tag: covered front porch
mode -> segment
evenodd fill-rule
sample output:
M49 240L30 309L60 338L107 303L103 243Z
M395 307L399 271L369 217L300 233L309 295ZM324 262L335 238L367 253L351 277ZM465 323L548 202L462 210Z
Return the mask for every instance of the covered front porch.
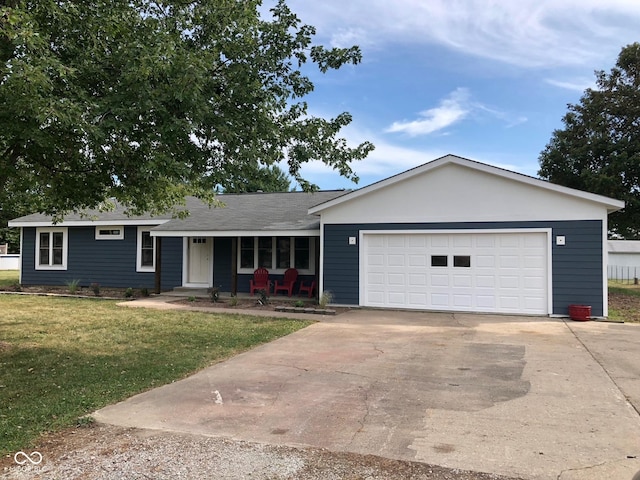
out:
M286 270L294 268L297 272L297 278L294 285L291 298L304 298L299 295L301 286L309 289L313 284L312 297L316 298L319 272L319 238L316 232L295 232L294 236L285 231L274 235L270 231L252 235L234 236L211 236L203 235L182 237L183 246L182 257L182 284L173 294L187 296L209 296L209 289L216 288L221 295L236 296L250 296L250 283L254 276L254 271L259 268L265 268L269 271L270 296L274 295L273 287L276 281L282 283ZM161 255L162 239L168 235L154 235L156 244L156 287L161 285L162 273ZM309 292L305 289L303 297L309 299ZM279 292L279 297L287 296ZM156 294L161 292L156 288Z

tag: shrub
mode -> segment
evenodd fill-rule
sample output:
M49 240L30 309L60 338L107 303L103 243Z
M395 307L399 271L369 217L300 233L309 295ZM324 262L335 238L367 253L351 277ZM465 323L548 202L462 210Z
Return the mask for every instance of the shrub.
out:
M305 305L304 301L300 300L299 300L294 303L294 306L300 308L305 306Z
M323 292L319 299L318 303L320 307L320 308L324 309L328 306L327 305L331 303L333 299L333 295L331 291L323 291Z
M146 287L142 287L140 290L141 295L144 297L149 297L150 295L149 289Z
M220 289L219 287L213 287L208 290L209 296L211 300L211 302L216 303L219 301L219 297Z
M269 303L269 297L268 292L264 289L260 289L262 290L258 290L259 298L256 302L260 305L268 305Z
M95 282L90 284L90 288L93 292L95 296L99 296L100 294L100 284Z
M133 288L130 287L125 290L124 295L127 298L132 298L134 294L134 292Z
M74 294L76 294L78 290L80 287L79 282L80 284L80 280L76 279L72 279L74 280L67 281L66 283L69 293Z
M238 305L238 299L237 295L232 295L229 302L230 306L234 307Z

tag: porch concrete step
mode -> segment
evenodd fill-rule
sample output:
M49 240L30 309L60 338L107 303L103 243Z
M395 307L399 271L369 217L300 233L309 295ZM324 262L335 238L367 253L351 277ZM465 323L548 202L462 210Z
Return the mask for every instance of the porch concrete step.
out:
M163 292L163 295L169 296L184 297L191 297L189 296L198 297L206 297L209 295L207 289L203 288L176 287L175 286L174 290L167 292Z

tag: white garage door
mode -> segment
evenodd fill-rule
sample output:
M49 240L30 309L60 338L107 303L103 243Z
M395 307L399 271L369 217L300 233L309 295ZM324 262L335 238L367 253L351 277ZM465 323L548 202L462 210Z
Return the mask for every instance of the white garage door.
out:
M363 236L361 302L364 306L484 312L539 314L548 314L547 289L547 233L542 232L512 233L421 233L367 234Z

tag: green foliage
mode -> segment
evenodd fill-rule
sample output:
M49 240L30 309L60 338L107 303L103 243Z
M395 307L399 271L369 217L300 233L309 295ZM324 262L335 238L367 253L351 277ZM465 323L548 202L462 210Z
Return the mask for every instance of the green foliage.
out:
M140 290L140 294L144 297L149 297L150 295L149 289L146 287L142 287Z
M261 289L257 291L259 296L257 303L260 305L268 305L269 303L269 295L266 289Z
M100 284L95 282L90 284L90 288L96 297L100 295Z
M320 307L320 308L324 309L331 303L333 299L333 295L331 291L325 290L320 297L318 303Z
M133 288L130 287L125 290L124 295L127 298L131 298L134 296L134 292Z
M218 287L213 287L208 290L209 296L212 303L217 303L219 300L220 288Z
M239 301L237 295L232 295L229 301L230 306L234 307L238 305Z
M313 43L316 28L303 24L282 0L277 2L268 18L259 16L260 0L202 0L198 2L109 1L65 2L58 0L9 0L0 7L0 188L0 204L16 213L25 204L31 210L60 216L69 211L103 207L105 199L114 198L133 213L165 211L183 202L185 195L192 194L211 200L213 189L230 178L237 182L256 167L268 167L286 159L289 175L307 191L317 187L300 176L301 165L318 159L346 177L358 181L350 163L366 157L373 147L368 141L351 148L338 134L353 118L346 112L329 119L310 116L304 97L314 90L313 82L302 72L310 63L322 72L361 62L360 48L327 48Z
M260 344L293 332L311 323L293 320L193 312L122 308L117 306L117 301L2 295L0 299L0 386L0 404L2 408L0 418L0 456L32 446L42 432L52 432L76 425L89 425L92 419L84 416L102 407L125 399L137 393L178 380L200 369Z
M243 193L263 191L264 192L286 192L291 190L291 183L289 178L285 172L276 165L270 167L266 166L260 166L258 162L247 163L245 167L241 172L237 172L232 176L225 178L220 185L221 189L224 193Z
M300 300L297 300L294 304L295 307L300 308L304 307L305 305L304 301Z
M66 282L66 283L69 293L74 294L76 294L78 290L80 287L80 280L76 279Z
M619 55L616 65L608 74L603 71L596 72L597 88L586 90L577 105L569 104L567 113L563 118L564 128L555 131L549 143L540 155L540 176L555 183L626 201L624 210L609 215L609 228L612 233L627 239L640 238L640 136L638 132L640 125L640 43L634 43L623 48Z

